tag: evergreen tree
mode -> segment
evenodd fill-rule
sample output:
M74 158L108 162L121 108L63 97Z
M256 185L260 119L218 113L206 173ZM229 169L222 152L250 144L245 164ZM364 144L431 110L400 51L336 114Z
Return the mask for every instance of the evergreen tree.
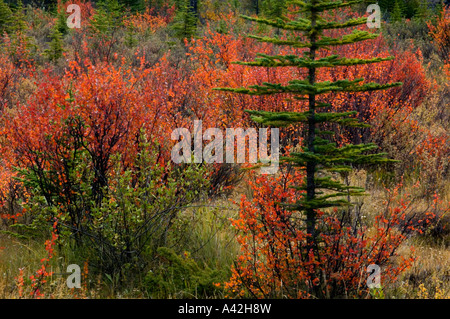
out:
M125 35L125 43L128 48L133 48L138 42L138 41L135 37L135 29L132 23L127 28Z
M59 32L62 35L68 34L69 28L67 25L67 16L65 11L63 10L58 12L57 11L57 16L56 27Z
M181 39L190 38L194 36L197 30L198 20L198 2L190 0L177 0L177 10L172 28L175 32L176 36Z
M428 21L431 15L431 11L429 7L428 0L420 0L415 16L415 18L421 21Z
M376 38L378 35L369 31L355 30L351 33L336 38L324 36L324 30L349 28L365 24L368 18L356 18L343 22L328 21L321 14L329 10L345 7L364 1L341 1L313 0L305 1L289 0L288 3L298 7L296 19L273 20L265 18L254 18L246 16L248 20L284 30L291 35L286 40L267 36L250 36L258 41L296 48L305 48L304 56L290 55L272 55L259 54L254 62L237 62L238 64L257 67L295 67L308 69L308 77L290 81L287 85L276 83L265 83L247 88L218 88L218 90L250 95L262 96L278 94L288 94L299 100L307 100L308 110L304 112L271 112L252 110L247 111L257 123L274 127L285 127L302 123L307 135L301 152L291 154L287 157L283 157L283 161L306 171L305 180L295 188L301 193L302 199L288 208L301 213L305 218L305 227L308 235L307 244L308 250L314 254L315 258L319 258L319 240L318 210L349 205L350 196L364 195L364 189L343 184L335 177L335 173L348 174L354 165L369 165L390 162L383 154L374 153L377 146L373 144L347 145L340 147L330 140L333 132L323 130L323 125L331 123L348 127L368 127L354 118L357 112L334 112L329 109L331 105L321 100L321 95L333 92L361 92L382 90L401 85L401 83L395 83L382 85L377 83L364 83L364 79L328 81L322 82L317 79L318 72L322 68L371 64L393 59L392 57L386 58L358 59L332 55L319 58L320 51L327 52L328 48ZM323 286L325 280L320 273L316 273L317 278ZM323 297L320 289L317 287L316 296ZM304 35L299 38L299 33Z
M12 21L12 16L13 14L11 10L7 4L2 0L0 0L0 35L2 35L4 31L9 32L9 28Z
M30 4L31 5L39 5L39 6L47 9L47 10L55 12L54 10L56 9L58 4L58 0L24 0L25 4L26 5ZM68 0L64 0L66 1Z
M282 18L285 14L287 10L286 0L264 0L262 7L263 7L263 10L265 17L272 19Z
M189 0L189 8L194 16L197 18L199 17L199 0Z
M116 29L122 25L122 21L123 7L117 0L103 0L98 3L98 7L97 11L92 20L91 24L94 30L98 33L105 35L109 35L113 33Z
M253 8L254 9L256 14L259 15L260 13L260 0L251 0L251 4Z
M442 1L437 2L434 7L434 14L437 15L441 16L444 8L447 6L450 6L450 0L448 1L440 0Z
M427 2L427 0L401 0L400 4L402 7L403 13L405 18L406 17L408 19L412 19L416 14L417 12L421 1L423 1Z
M395 5L398 5L402 13L401 16L409 19L413 18L416 14L421 1L428 2L425 0L379 0L377 1L371 0L366 3L377 3L380 5L383 15L386 13L391 16L394 12Z
M383 10L382 11L392 12L393 6L394 6L394 2L391 0L378 0L380 1L375 1L381 6L379 7ZM374 1L367 1L367 3L374 3L376 2Z
M49 49L45 50L44 53L50 61L57 61L60 57L61 59L64 50L63 49L63 35L59 30L57 26L55 26L50 36L51 40L51 41L49 45Z
M240 2L240 6L243 8L245 12L248 12L248 14L254 14L258 15L260 14L261 4L262 1L260 0L241 0Z
M270 19L274 20L279 19L283 19L285 14L286 14L287 8L286 0L264 0L263 4L262 5L262 9L264 16ZM276 28L276 35L279 36L280 34L280 29Z
M144 0L122 0L121 2L125 7L129 8L133 11L140 11L144 10L145 6Z
M13 14L11 19L10 28L10 32L16 33L17 32L21 33L22 32L26 29L25 17L24 12L24 8L21 0L19 0L13 8Z
M403 19L404 15L402 7L400 4L399 0L395 0L394 6L391 15L391 22L399 22Z

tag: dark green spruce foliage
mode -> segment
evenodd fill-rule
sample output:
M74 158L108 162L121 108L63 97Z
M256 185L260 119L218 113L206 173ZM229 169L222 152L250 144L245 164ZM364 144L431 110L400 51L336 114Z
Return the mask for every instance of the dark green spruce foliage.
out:
M98 7L96 13L93 18L93 21L91 22L93 31L99 34L110 36L122 25L122 18L124 7L120 4L118 0L103 0L98 3Z
M57 26L56 25L53 29L52 33L50 35L51 41L49 44L49 49L44 50L44 53L47 57L49 60L54 62L58 60L58 59L62 57L64 51L63 46L63 35L59 30Z
M0 0L0 37L5 32L11 35L11 34L24 31L26 28L25 18L23 4L20 0L15 3L14 2L14 6L9 6L4 0Z
M12 15L13 14L11 10L7 4L2 0L0 0L0 35L2 35L4 31L9 31L8 28L9 24L11 23Z
M415 16L415 18L421 21L428 21L430 18L432 13L427 0L421 0L418 6Z
M272 19L276 19L281 17L285 15L287 9L286 0L265 0L263 3L263 11L265 16Z
M129 8L133 11L141 11L145 9L145 1L143 0L123 0L121 1L125 6L125 7Z
M428 7L428 3L439 3L440 0L437 1L423 0L367 0L366 3L377 3L380 5L383 15L386 13L390 16L397 10L397 13L401 11L403 17L410 19L417 15L419 8L422 4L426 4ZM398 8L394 7L398 6Z
M56 26L57 31L63 36L67 34L69 31L69 27L67 26L67 22L68 14L64 11L66 10L58 10L56 14L57 18L55 28Z
M179 39L191 38L195 35L197 31L198 19L198 1L188 0L176 0L176 9L177 7L176 15L174 19L174 23L172 27L175 32L176 37L181 38Z
M394 6L391 15L391 22L399 22L403 19L404 15L404 12L402 7L400 4L399 0L395 0L394 2Z
M377 34L367 31L357 30L337 38L323 36L325 30L355 27L366 23L367 18L359 18L351 19L343 23L325 20L321 15L325 11L349 6L364 1L337 1L311 0L306 2L300 1L288 1L288 3L297 7L298 18L292 21L285 16L275 20L264 18L245 17L246 19L287 31L291 36L283 40L276 37L251 36L259 41L297 48L305 48L304 56L290 55L281 55L273 56L262 54L252 62L235 62L238 64L259 67L293 67L306 68L309 74L308 78L292 80L286 85L274 83L265 83L247 88L218 88L218 90L260 96L278 94L291 94L295 99L308 101L308 112L281 112L247 111L255 122L274 127L284 127L302 123L306 130L307 136L301 152L291 154L282 160L305 170L307 175L304 182L295 188L302 193L302 199L288 208L306 214L306 226L309 237L308 246L316 251L318 242L316 226L317 222L317 210L350 205L346 198L364 194L364 189L345 185L333 177L337 173L348 174L355 165L389 162L383 154L373 154L377 146L373 144L349 145L337 147L336 143L330 141L331 132L320 130L321 124L331 123L348 127L368 127L354 118L356 112L337 113L329 110L330 105L320 100L321 95L332 92L360 92L382 90L401 85L397 83L383 85L375 83L367 83L362 79L349 80L345 79L329 82L321 82L316 79L319 68L331 68L376 63L393 59L393 58L376 58L364 60L333 55L317 58L320 50L376 38ZM299 39L299 33L304 35Z

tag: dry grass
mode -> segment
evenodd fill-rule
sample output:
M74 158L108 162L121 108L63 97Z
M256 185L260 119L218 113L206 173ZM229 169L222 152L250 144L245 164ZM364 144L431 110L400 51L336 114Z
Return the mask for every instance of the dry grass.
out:
M409 246L412 245L415 247L417 259L411 268L404 273L401 279L390 288L390 293L392 298L413 299L450 299L450 249L445 247L432 247L416 242L410 242L402 247L400 251L402 253L409 251Z
M411 248L414 248L416 260L411 268L405 271L399 280L390 287L385 287L385 298L417 299L415 298L428 299L446 299L450 298L450 248L448 235L437 242L437 239L425 234L421 236L413 233L410 238L399 248L398 253L405 258L409 257L411 252ZM385 202L388 195L387 191L381 187L368 184L367 174L363 171L353 173L350 177L350 184L366 188L369 187L369 191L370 196L353 200L363 204L361 210L367 224L370 225L374 216L386 208ZM414 187L412 185L405 185L401 190L401 194L408 193L412 195L412 199L407 211L410 214L426 212L430 209L430 201L422 196L423 192L423 187ZM443 184L444 191L440 194L444 204L450 202L450 181ZM446 228L450 227L450 217L448 213L443 215L442 220Z
M0 234L0 274L0 299L9 299L30 298L31 287L29 277L37 271L41 266L41 259L47 255L43 242L30 240L28 241L20 240L4 235ZM44 296L41 298L62 299L87 298L95 298L100 296L100 292L101 282L97 282L94 289L88 291L85 286L80 289L68 289L66 282L66 276L60 275L65 272L65 267L66 263L63 257L60 257L56 254L50 261L50 271L55 274L48 278L48 282L43 290ZM22 269L24 282L22 295L19 292L18 278L20 273L20 269Z

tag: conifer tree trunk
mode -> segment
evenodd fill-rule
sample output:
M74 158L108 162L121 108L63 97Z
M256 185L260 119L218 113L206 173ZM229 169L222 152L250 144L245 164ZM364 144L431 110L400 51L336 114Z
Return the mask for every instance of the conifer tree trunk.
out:
M311 94L309 96L309 109L311 113L308 119L308 128L307 143L309 152L315 153L315 147L314 147L316 123L315 118L315 112L316 96ZM316 250L316 233L315 235L316 220L315 211L312 207L306 210L307 226L307 234L311 237L308 237L308 250ZM312 201L315 197L316 190L315 183L315 174L317 163L315 162L308 162L306 167L307 181L307 199ZM315 61L316 51L315 43L317 39L317 31L313 31L310 37L310 41L312 45L310 49L310 59ZM311 85L314 85L316 81L316 69L312 66L309 70L309 81ZM314 27L316 23L317 16L313 13L311 21L311 25ZM313 4L315 4L315 0L312 0Z
M259 0L253 0L253 7L254 5L256 15L259 15Z
M305 213L306 217L307 235L307 248L308 252L313 252L315 258L320 258L317 244L316 223L316 210L313 208L307 208ZM309 94L309 107L310 115L308 119L308 128L307 143L308 151L312 153L316 153L315 149L316 131L316 121L315 117L316 109L316 94ZM315 176L318 163L315 161L308 161L306 168L306 194L307 201L313 201L316 196ZM310 41L311 45L309 55L313 62L316 58L316 43L318 35L317 31L315 28L317 21L317 13L313 12L311 16L311 26L313 29L310 35ZM317 297L322 298L323 296L321 287L325 286L326 283L321 273L317 273L316 275L319 280L319 285L314 286L314 292ZM309 67L309 83L314 86L316 82L316 67ZM312 0L312 5L316 5L316 0Z

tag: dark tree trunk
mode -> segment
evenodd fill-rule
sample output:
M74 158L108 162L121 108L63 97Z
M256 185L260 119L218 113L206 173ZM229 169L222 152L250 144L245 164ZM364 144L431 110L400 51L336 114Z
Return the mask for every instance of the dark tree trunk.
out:
M318 248L316 228L317 218L316 211L313 207L306 209L306 222L308 238L307 241L307 248L309 252L312 250L316 258L320 259ZM315 117L316 107L316 95L309 95L309 110L311 113L308 122L308 130L307 143L308 151L312 153L316 153L314 144L316 137L316 121ZM316 192L315 175L317 167L317 162L313 161L309 161L306 168L307 190L307 201L314 200L316 197ZM313 30L310 36L311 47L310 48L310 59L315 61L317 48L315 44L317 40L318 34L316 30ZM320 298L324 297L323 294L322 289L325 285L324 279L320 270L316 270L316 275L320 282L319 286L314 286L315 295ZM311 85L314 85L316 81L316 70L314 67L309 69L309 81ZM312 28L317 24L317 13L312 13L311 22ZM314 5L316 1L312 0L312 4Z
M260 12L259 7L259 0L253 0L253 6L255 10L256 15L259 15Z
M315 95L309 95L309 110L311 113L308 122L308 130L307 143L308 151L315 154L315 148L314 143L316 136L316 123L315 119L316 97ZM313 200L316 195L315 174L317 163L311 161L307 163L306 173L307 185L307 200ZM310 237L308 239L308 249L316 249L316 236L315 232L316 218L316 214L314 209L307 209L306 213L307 217L307 232ZM315 43L317 39L317 33L315 30L311 35L310 40L312 45L310 49L310 59L314 60L316 56L316 50ZM312 86L316 81L316 72L315 68L309 68L309 81ZM316 24L316 17L314 14L311 20L312 27Z

